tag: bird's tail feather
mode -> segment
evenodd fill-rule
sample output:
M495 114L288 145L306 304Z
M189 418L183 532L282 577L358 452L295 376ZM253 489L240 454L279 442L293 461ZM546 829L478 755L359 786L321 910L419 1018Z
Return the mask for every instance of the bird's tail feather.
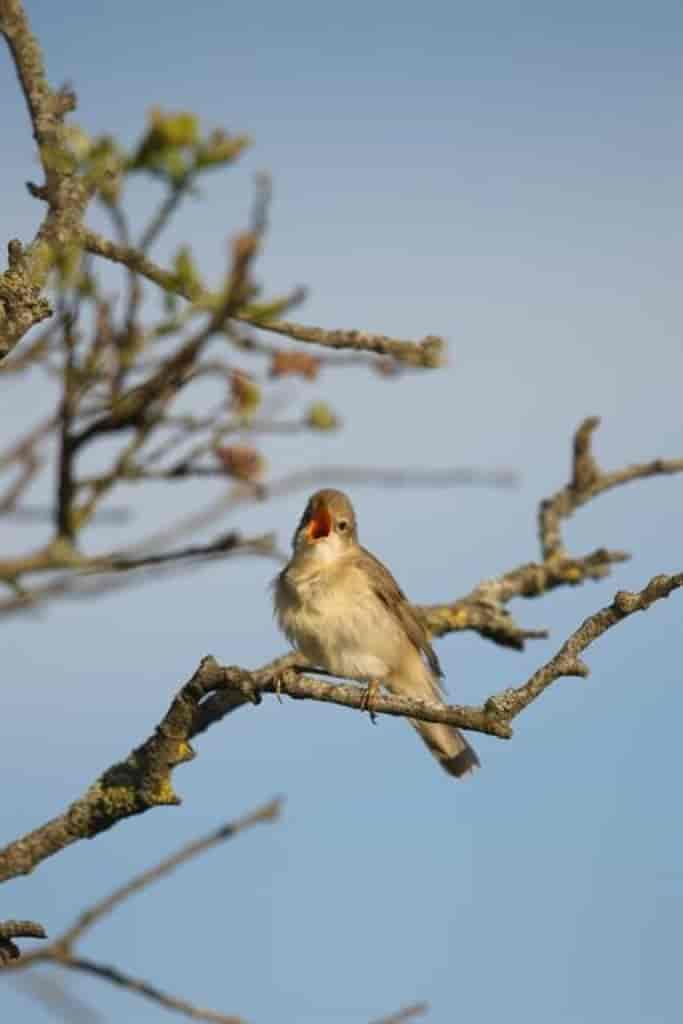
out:
M453 726L410 719L411 723L431 752L448 774L458 777L472 773L480 764L477 754L459 730ZM431 702L442 703L441 689L437 680L423 660L417 654L414 660L404 666L404 672L387 680L387 685L392 691L414 699L423 699Z
M417 731L431 752L448 774L459 778L474 771L480 764L477 754L459 730L453 727L439 723L431 723L410 719L411 723Z

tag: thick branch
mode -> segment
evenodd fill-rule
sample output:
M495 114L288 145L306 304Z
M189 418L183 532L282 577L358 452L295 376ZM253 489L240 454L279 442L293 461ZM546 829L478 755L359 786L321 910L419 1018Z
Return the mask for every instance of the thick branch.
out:
M228 691L231 700L241 696L243 702L260 703L261 695L265 693L288 696L295 699L308 699L362 711L366 708L365 688L352 683L329 683L317 678L302 675L296 667L270 668L255 672L246 672L240 668L219 666L211 659L203 659L204 674L214 682L210 689L220 692ZM372 712L397 717L408 717L430 722L439 722L504 738L511 736L511 731L507 725L491 718L483 708L441 704L386 695L377 695L372 698ZM213 711L209 700L199 710L196 731L203 731Z
M221 666L211 657L204 658L192 678L181 689L153 734L125 760L110 767L66 812L0 851L0 882L32 871L40 862L74 842L95 836L123 819L158 806L175 805L181 803L172 786L173 768L195 757L190 741L230 711L247 702L260 703L264 693L285 694L296 699L309 699L363 711L366 705L365 691L352 683L332 683L301 675L301 658L291 656L256 671ZM445 705L383 695L373 698L372 712L446 724L503 738L512 736L510 721L560 676L588 674L577 655L608 629L632 613L643 610L683 585L683 573L673 576L657 576L640 593L619 592L611 606L588 618L551 661L536 672L523 686L494 695L481 706Z
M233 707L249 699L259 704L262 693L283 693L299 699L314 699L360 710L363 706L363 689L350 684L332 684L302 676L297 671L268 667L258 672L249 672L240 668L220 666L208 656L174 699L168 711L151 736L124 760L112 766L64 813L0 851L0 882L32 871L39 863L75 842L98 835L123 819L159 806L177 805L181 802L172 785L172 775L174 768L195 758L189 741L207 726L207 710L201 705L211 694L230 691ZM375 712L418 718L427 721L444 722L501 736L510 735L509 727L495 720L482 708L451 707L383 696L372 703Z
M74 243L90 194L88 187L75 173L62 144L62 125L65 114L76 108L76 98L69 92L53 92L48 85L39 43L32 33L21 0L0 0L0 30L8 43L27 105L45 176L45 185L37 191L47 203L47 213L33 241L24 249L18 240L11 240L8 247L8 269L0 277L0 361L4 358L30 328L51 314L51 309L40 293L45 284L57 249Z

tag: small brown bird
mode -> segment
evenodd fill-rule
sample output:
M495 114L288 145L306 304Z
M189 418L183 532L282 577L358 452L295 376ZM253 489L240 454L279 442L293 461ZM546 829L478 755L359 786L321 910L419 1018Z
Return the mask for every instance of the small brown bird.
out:
M316 667L342 677L368 681L366 704L370 709L372 696L381 685L398 696L441 703L440 666L424 626L387 568L359 544L355 514L349 498L341 491L326 488L311 496L294 536L292 558L275 580L274 604L278 622L292 644ZM477 756L460 731L446 724L409 720L446 772L459 778L480 764Z

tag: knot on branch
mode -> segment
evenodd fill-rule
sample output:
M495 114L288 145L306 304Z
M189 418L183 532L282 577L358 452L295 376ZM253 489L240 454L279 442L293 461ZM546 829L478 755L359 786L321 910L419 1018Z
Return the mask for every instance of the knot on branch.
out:
M517 693L514 688L507 688L499 693L491 696L487 699L484 705L484 710L486 714L497 720L508 721L513 717L515 709Z
M673 590L680 586L683 579L683 573L674 576L662 575L655 576L641 592L620 591L615 595L613 606L616 612L623 616L639 611L647 610L651 604L660 599L668 597Z

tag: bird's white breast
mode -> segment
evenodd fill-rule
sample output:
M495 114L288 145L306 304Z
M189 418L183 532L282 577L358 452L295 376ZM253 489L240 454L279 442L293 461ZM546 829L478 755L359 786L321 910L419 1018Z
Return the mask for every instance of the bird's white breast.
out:
M364 575L352 566L342 571L333 571L323 568L304 577L290 571L279 578L276 589L275 603L279 624L290 640L313 664L337 675L356 679L381 680L395 670L399 663L406 640L397 622L368 585Z

